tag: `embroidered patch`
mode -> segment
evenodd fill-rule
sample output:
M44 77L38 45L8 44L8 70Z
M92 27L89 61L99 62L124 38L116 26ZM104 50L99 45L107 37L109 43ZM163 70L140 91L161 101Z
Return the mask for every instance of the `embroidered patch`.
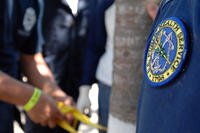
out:
M30 7L26 9L25 14L23 20L23 25L24 29L26 32L30 32L36 23L36 14L35 10L31 7Z
M187 38L187 33L184 25L179 18L173 17L172 17L163 21L158 25L153 34L148 42L147 47L145 53L144 68L144 72L146 77L151 85L156 86L160 86L165 84L172 80L180 71L182 67L185 60L188 45Z

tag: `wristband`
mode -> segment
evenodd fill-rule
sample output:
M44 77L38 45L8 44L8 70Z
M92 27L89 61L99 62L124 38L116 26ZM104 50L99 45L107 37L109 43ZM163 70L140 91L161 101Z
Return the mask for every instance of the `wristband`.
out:
M28 112L29 111L36 105L41 95L41 93L42 93L40 89L36 88L34 88L34 90L33 94L29 100L23 107L24 110Z

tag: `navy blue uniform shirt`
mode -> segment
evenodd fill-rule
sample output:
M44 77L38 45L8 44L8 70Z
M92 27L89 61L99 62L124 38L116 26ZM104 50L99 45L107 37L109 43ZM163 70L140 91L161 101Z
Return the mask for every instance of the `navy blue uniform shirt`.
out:
M2 71L6 73L15 78L18 78L20 73L19 70L19 57L21 53L28 54L34 54L39 51L39 46L37 45L38 41L38 32L39 34L38 28L39 28L37 24L39 20L38 16L40 13L40 9L39 11L40 6L38 6L40 0L1 0L0 3L0 71ZM0 132L3 133L13 133L13 122L14 120L13 105L8 104L1 101L0 102Z
M200 61L199 63L200 55L200 0L162 0L161 5L151 31L150 38L160 22L166 19L171 17L175 17L179 19L184 25L186 29L185 32L188 37L188 49L186 57L182 59L185 62L180 70L179 74L169 82L161 86L151 85L146 77L142 85L140 94L137 118L137 133L200 133L200 103L199 105L200 97Z
M0 59L0 70L14 77L17 77L19 69L19 54L22 53L28 54L32 54L36 53L39 49L38 45L37 44L37 37L38 39L37 32L37 23L38 19L39 9L37 1L33 0L2 0L0 6Z
M102 56L105 51L107 36L105 24L105 12L114 1L115 0L92 0L91 3L91 8L89 22L89 31L87 40L86 49L84 54L83 71L83 75L81 81L81 85L90 85L96 81L95 75L98 64L99 61L101 56Z

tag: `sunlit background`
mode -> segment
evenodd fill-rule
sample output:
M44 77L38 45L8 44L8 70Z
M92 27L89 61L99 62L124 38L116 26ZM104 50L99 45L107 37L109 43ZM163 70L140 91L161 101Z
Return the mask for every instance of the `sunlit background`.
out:
M75 16L77 14L78 6L78 0L62 0L62 1L67 3L70 7L72 11L72 12Z

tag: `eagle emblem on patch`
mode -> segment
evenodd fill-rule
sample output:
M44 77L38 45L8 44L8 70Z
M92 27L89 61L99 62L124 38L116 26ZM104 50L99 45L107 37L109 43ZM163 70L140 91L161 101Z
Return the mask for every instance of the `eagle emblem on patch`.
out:
M152 35L149 39L145 53L144 64L144 70L145 76L151 85L156 86L160 86L165 84L169 82L176 77L177 74L181 71L187 52L188 46L186 29L184 25L180 19L176 17L172 17L167 19L166 19L159 24Z

